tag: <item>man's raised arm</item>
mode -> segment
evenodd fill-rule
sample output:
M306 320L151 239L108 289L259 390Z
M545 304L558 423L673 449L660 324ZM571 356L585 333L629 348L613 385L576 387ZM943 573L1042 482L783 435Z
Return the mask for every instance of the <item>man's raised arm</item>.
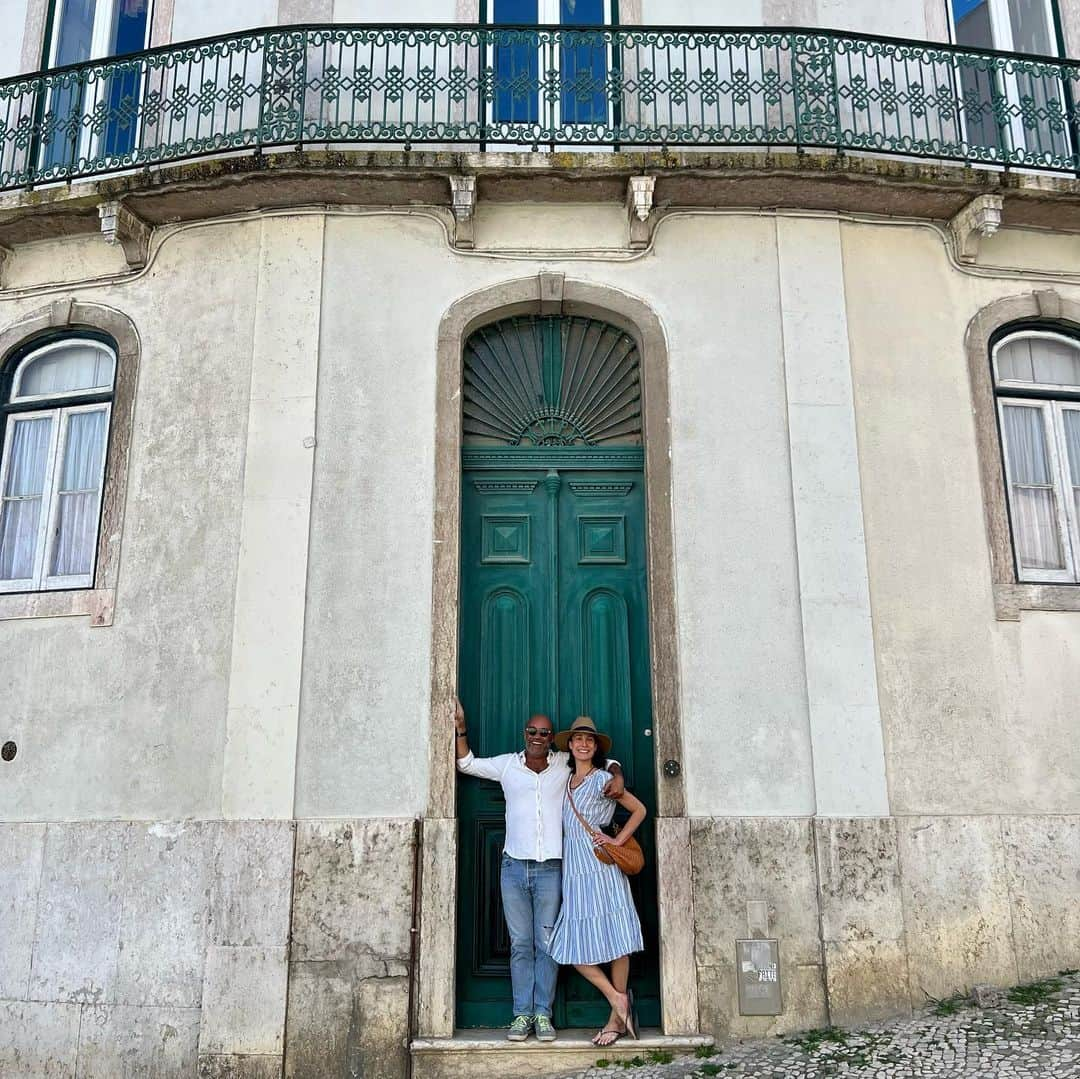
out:
M458 770L466 774L497 781L501 779L506 757L478 758L472 753L468 743L466 722L464 710L459 699L455 698L455 713L454 717L455 737L455 751Z

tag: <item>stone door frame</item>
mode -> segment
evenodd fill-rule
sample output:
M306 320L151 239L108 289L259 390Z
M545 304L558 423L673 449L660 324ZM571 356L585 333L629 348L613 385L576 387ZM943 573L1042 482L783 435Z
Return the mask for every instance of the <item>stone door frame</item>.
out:
M698 1033L699 1024L695 958L689 822L685 808L675 606L667 343L660 320L645 302L613 287L567 279L562 274L542 273L481 289L454 302L439 324L436 363L435 493L433 543L431 687L428 800L424 819L418 962L414 970L416 1010L414 1031L422 1038L449 1038L454 1031L457 844L456 791L452 715L458 663L462 362L464 341L475 328L488 322L518 314L582 315L606 320L626 330L637 340L641 359L645 464L649 616L657 801L655 808L660 948L660 985L663 1032L669 1035ZM664 762L678 762L677 775L666 774Z

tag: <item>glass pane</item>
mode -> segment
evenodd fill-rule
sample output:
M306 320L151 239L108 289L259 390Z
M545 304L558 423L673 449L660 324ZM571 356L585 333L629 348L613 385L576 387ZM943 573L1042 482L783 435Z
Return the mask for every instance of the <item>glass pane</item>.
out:
M4 491L5 497L40 496L43 491L48 452L51 440L52 416L44 416L31 419L16 420L9 448L10 459Z
M63 0L57 33L56 66L62 66L86 60L90 55L96 6L96 0Z
M999 379L1032 382L1034 378L1033 364L1031 350L1031 338L1013 338L999 347L996 353L996 359Z
M607 119L607 48L601 33L596 33L561 47L560 56L563 89L561 102L563 123L604 123ZM603 0L560 0L560 23L567 27L604 25Z
M114 361L111 351L103 346L82 342L48 352L27 364L20 377L17 398L44 395L56 395L93 389L110 390L113 381Z
M1045 338L1036 338L1031 340L1034 378L1034 382L1057 385L1080 386L1080 349L1068 342L1059 339Z
M109 77L107 93L110 119L103 134L102 150L105 155L124 155L135 148L138 105L141 90L142 72L136 67ZM118 0L114 17L115 21L110 33L109 50L112 55L124 55L145 49L148 0Z
M1052 485L1052 476L1046 444L1043 411L1038 408L1007 405L1003 408L1006 449L1011 470L1013 483L1023 485Z
M1056 54L1050 28L1047 23L1047 13L1045 0L1009 0L1009 9L1013 40L1012 47L1015 52L1048 56Z
M97 534L97 516L98 496L96 491L60 495L57 520L57 535L53 553L51 576L83 575L90 573L93 559L93 549Z
M52 416L12 421L14 426L8 451L9 457L0 525L0 580L21 580L31 578L34 572L34 562L48 454L51 443Z
M105 410L73 414L69 415L56 524L57 530L50 572L52 576L85 575L91 571L98 526L99 489L107 429Z
M76 157L79 136L85 123L84 108L85 83L79 75L72 75L56 84L49 96L48 113L53 122L48 128L43 147L43 162L45 166L61 166L71 163ZM55 24L56 46L55 66L74 64L90 58L96 5L96 0L61 0L58 19Z
M952 0L952 7L957 43L961 45L986 49L994 47L989 6L987 0Z
M493 120L502 123L538 123L539 44L534 34L507 31L503 37L497 35L494 44L494 74L495 80ZM494 25L536 24L538 20L537 0L494 0L492 21Z
M69 416L60 490L64 492L97 490L100 480L102 459L105 445L106 425L106 414L104 410L90 412L74 413Z
M34 559L39 517L42 499L38 497L3 502L2 517L0 524L0 580L24 580L34 577Z
M1063 569L1064 565L1058 529L1053 489L1043 488L1024 488L1013 486L1013 510L1018 559L1022 567L1033 569Z
M1071 480L1073 484L1080 485L1080 411L1071 409L1062 411L1062 416Z

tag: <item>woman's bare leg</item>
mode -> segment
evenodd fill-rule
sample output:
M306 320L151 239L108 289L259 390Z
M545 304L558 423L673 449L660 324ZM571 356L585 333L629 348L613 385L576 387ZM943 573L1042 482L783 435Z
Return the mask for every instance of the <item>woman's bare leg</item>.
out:
M629 1009L629 999L626 993L626 986L629 963L626 956L612 962L612 977L619 980L620 989L609 979L600 966L592 965L576 965L577 971L599 990L611 1006L611 1016L605 1027L625 1032L626 1028L625 1022Z

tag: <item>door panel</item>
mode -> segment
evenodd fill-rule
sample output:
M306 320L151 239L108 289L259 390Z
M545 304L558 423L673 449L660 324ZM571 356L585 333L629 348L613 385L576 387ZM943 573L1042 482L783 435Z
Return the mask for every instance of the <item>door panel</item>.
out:
M465 472L462 489L461 614L459 691L468 716L471 745L480 756L519 750L527 716L540 711L550 715L557 729L566 728L578 714L588 714L612 737L629 784L650 809L655 805L651 731L643 479L640 472L564 469L553 455L553 467L506 472ZM499 785L465 778L459 785L458 1027L503 1025L510 1019L509 948L499 895L499 858L504 832L504 805ZM644 1024L659 1025L656 895L651 819L640 833L650 868L631 882L645 934L647 952L632 959L632 980ZM562 971L554 1018L557 1026L595 1026L607 1018L607 1005L575 971Z

